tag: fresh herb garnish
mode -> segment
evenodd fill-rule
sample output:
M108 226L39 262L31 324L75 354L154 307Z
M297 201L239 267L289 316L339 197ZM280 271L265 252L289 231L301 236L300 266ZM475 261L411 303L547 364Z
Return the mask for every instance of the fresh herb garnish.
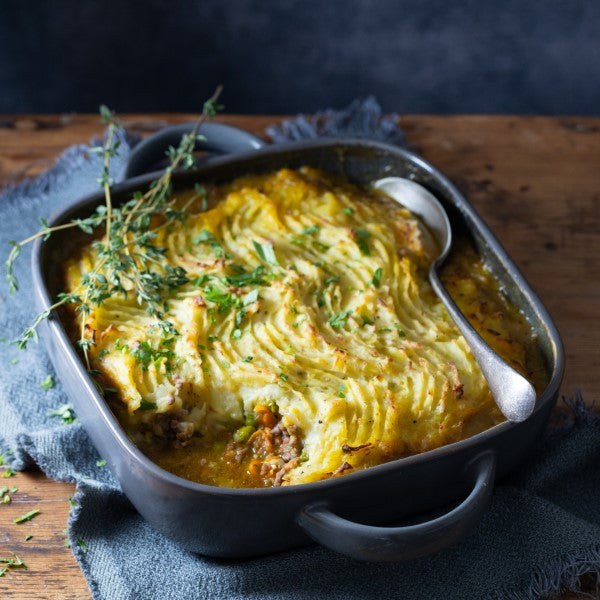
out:
M320 226L316 225L312 225L303 229L302 230L302 234L307 235L311 235L316 233L320 231Z
M354 211L353 208L349 207L345 207L343 210L344 213L348 215L352 215Z
M105 459L101 459L96 461L96 466L98 467L102 467L106 466L107 462Z
M261 244L254 240L253 239L253 244L256 251L259 257L262 261L272 265L279 265L274 250L273 245L269 243Z
M142 399L138 408L138 410L143 410L141 411L149 410L153 410L157 409L157 404L154 402L150 402L143 399Z
M378 267L375 271L373 277L371 281L372 285L377 288L380 286L382 274L382 268Z
M320 252L326 252L331 247L316 240L312 242L313 247Z
M9 569L22 569L27 570L27 566L19 556L14 553L11 553L13 558L0 557L0 563L6 564L8 566L0 568L0 577L4 575Z
M77 418L71 405L67 403L62 405L57 409L48 412L47 415L51 417L58 417L62 420L63 424L71 424L77 421Z
M347 321L348 316L353 312L350 310L346 310L331 316L328 320L329 325L330 324L332 328L337 329L345 326Z
M243 267L240 272L235 275L229 275L224 278L229 285L236 287L242 287L250 285L267 285L267 281L264 279L265 271L264 265L260 265L251 272L249 273L244 272Z
M317 293L317 306L320 308L324 306L326 302L325 303L325 298L324 291L322 290Z
M54 382L53 378L49 373L46 378L40 383L40 387L44 390L48 390L54 387Z
M346 385L342 383L342 384L339 385L337 395L340 398L346 399L345 389L346 391Z
M161 176L149 186L146 192L135 192L130 199L118 207L113 206L109 168L111 159L118 155L119 143L115 138L118 123L111 111L103 106L100 111L103 123L107 126L106 143L91 151L103 158L103 169L99 182L104 191L104 204L98 207L90 216L54 227L42 220L42 227L38 232L19 242L14 241L6 263L10 292L18 290L18 282L14 273L14 263L24 246L39 238L47 239L55 231L77 227L90 235L102 224L105 228L105 237L92 243L98 258L92 270L83 277L79 286L72 293L60 293L50 308L38 314L16 342L19 349L25 349L29 341L38 341L37 327L59 306L75 303L80 316L80 338L78 343L83 352L87 367L90 368L88 352L94 341L87 333L87 319L93 308L116 294L127 295L132 294L149 315L155 318L160 328L168 334L176 333L172 323L165 318L164 296L188 281L185 270L161 265L160 260L166 255L166 249L154 244L158 230L185 221L188 207L201 198L205 207L206 190L198 186L196 193L182 207L178 207L174 198L170 197L172 176L175 170L195 166L194 151L200 125L206 120L214 116L219 108L217 101L221 91L220 87L204 105L201 117L191 132L183 136L177 148L170 147L167 153L170 163Z
M147 371L151 363L157 368L164 362L166 371L170 372L172 369L171 359L176 357L175 352L169 347L173 341L173 337L165 340L161 340L161 347L157 348L153 348L149 341L144 341L138 342L130 348L130 353L142 366L142 371Z
M211 232L203 228L196 237L191 240L195 244L204 244L208 245L211 250L216 257L221 258L226 257L226 254L221 243L217 240Z
M363 255L370 256L371 254L369 246L367 240L372 235L367 230L363 229L358 229L353 231L355 241L360 250Z
M14 518L14 523L16 524L20 524L24 522L26 522L36 517L41 511L38 509L34 509L15 519Z
M195 278L191 281L192 285L196 287L201 287L211 279L213 278L213 276L208 274L204 274Z
M237 306L239 302L239 299L228 291L224 290L213 285L211 285L204 288L204 299L217 305L218 309L218 312L228 312L233 306Z
M252 361L254 357L250 355L247 356L243 358L243 360L244 363L248 363Z

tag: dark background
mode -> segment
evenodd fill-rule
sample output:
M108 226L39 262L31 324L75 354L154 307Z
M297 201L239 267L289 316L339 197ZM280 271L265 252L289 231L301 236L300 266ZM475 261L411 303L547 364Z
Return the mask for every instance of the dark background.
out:
M234 0L210 1L152 0L112 1L68 0L0 0L0 112L94 112L101 102L118 111L196 111L219 82L226 86L222 99L228 112L259 113L290 113L344 106L357 97L375 94L386 110L408 113L520 113L597 115L600 111L600 0L531 1L523 0L466 1L436 0Z

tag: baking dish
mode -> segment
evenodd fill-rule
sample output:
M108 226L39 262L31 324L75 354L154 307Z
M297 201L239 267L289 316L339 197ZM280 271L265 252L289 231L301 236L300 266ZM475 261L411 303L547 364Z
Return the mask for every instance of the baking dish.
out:
M173 181L176 188L188 188L198 181L224 182L241 175L310 165L364 185L388 175L407 176L428 187L444 204L455 227L471 236L512 302L521 308L536 334L548 371L548 385L539 395L533 415L520 424L506 422L460 442L333 479L287 487L260 489L237 489L213 487L187 481L158 468L132 444L92 382L56 314L44 324L43 336L55 367L94 445L105 459L134 506L155 527L190 551L217 557L246 557L279 551L308 543L311 538L337 551L362 560L402 560L430 554L456 542L474 526L487 506L496 476L501 476L518 464L541 433L557 397L564 366L562 343L550 316L503 249L466 200L440 172L413 153L392 146L361 140L316 140L262 148L260 140L243 132L216 123L203 131L211 141L211 148L239 153L211 159L197 169L176 174ZM58 290L56 272L69 246L69 235L56 234L44 242L38 239L33 250L33 273L39 309L47 309ZM169 128L157 138L147 140L133 153L124 182L114 187L113 202L118 202L135 190L144 188L157 174L129 177L160 156L159 148L179 137L190 125ZM89 214L104 199L101 193L77 201L51 220L52 226ZM461 503L439 517L412 526L388 527L380 525L408 518L462 499Z

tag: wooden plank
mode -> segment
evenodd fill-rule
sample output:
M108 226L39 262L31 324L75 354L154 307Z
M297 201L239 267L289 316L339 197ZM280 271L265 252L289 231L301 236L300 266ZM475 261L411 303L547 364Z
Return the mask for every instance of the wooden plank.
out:
M553 315L565 340L568 362L562 393L572 395L578 386L591 403L600 393L600 356L597 350L600 328L597 312L600 298L600 118L503 117L459 116L454 117L408 116L400 119L409 141L416 150L445 172L470 199L533 285ZM40 472L33 471L0 480L0 487L6 484L20 488L9 505L0 504L0 557L15 551L30 569L9 572L0 579L1 599L75 600L91 596L70 550L64 546L64 533L73 485L49 481ZM0 116L0 186L16 183L49 167L64 148L75 143L85 143L103 130L96 115L30 116ZM194 119L192 115L156 115L123 115L124 125L143 135L169 123ZM260 134L276 117L228 116L220 120ZM42 512L33 520L17 526L12 520L36 507ZM591 578L583 586L590 593L598 593ZM559 600L575 600L577 594L563 594ZM25 542L27 533L35 537Z
M42 599L47 600L78 600L89 597L87 586L70 549L65 546L65 531L70 505L69 500L74 492L74 485L50 481L40 471L22 472L8 479L0 478L0 486L18 487L18 491L12 495L10 504L0 504L0 556L9 557L13 552L27 564L27 570L9 570L0 580L0 597L4 600ZM16 525L13 520L35 509L41 511L34 519ZM28 534L34 536L29 540L24 539Z

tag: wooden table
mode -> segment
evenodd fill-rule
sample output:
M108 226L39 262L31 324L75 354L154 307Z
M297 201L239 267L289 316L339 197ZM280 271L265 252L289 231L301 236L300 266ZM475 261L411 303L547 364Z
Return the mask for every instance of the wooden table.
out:
M600 118L454 116L407 116L400 121L413 148L445 172L476 207L539 294L554 317L565 342L568 365L561 393L570 397L579 388L588 403L600 400L600 317L600 125ZM0 580L0 599L52 599L71 600L91 597L70 550L64 547L66 522L73 485L51 481L35 470L0 481L19 488L10 505L0 505L0 557L14 551L28 564L29 571L12 571ZM75 143L85 143L102 130L97 116L66 115L62 116L0 116L0 186L17 182L49 167L64 148ZM123 115L125 126L144 135L168 123L193 119L193 115ZM266 126L277 118L229 116L220 120L262 135ZM14 518L36 507L43 512L25 525L13 525ZM579 596L564 593L562 600L573 599ZM34 535L30 541L23 540L26 534Z

